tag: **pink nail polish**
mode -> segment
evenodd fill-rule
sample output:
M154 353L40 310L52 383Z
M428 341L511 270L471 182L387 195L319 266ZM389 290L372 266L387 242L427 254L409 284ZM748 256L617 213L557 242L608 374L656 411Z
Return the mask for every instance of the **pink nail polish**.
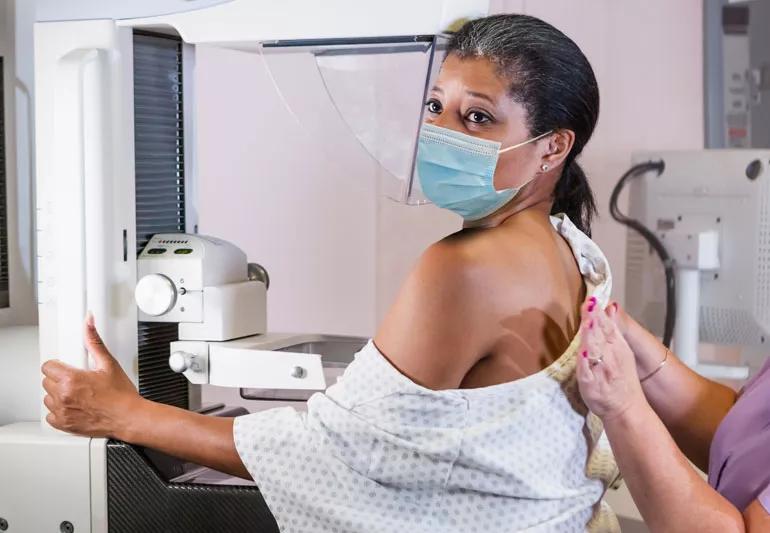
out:
M588 358L588 353L585 349L581 354L583 358Z
M592 297L589 298L589 303L588 310L589 312L593 312L596 306L597 300L596 298L592 296Z
M619 309L619 306L617 302L613 302L613 308L615 313L617 313Z

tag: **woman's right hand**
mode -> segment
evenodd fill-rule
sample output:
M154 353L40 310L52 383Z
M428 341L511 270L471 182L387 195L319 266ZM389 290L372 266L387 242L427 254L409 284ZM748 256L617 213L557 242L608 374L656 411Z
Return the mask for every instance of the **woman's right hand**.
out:
M54 427L71 433L95 437L107 437L154 449L183 459L246 479L251 479L236 449L233 434L234 418L209 416L143 399L119 364L108 351L89 316L85 323L84 339L86 347L95 364L92 370L80 370L54 360L46 362L43 366L44 379L43 384L47 394L44 401L50 412L46 419Z
M71 433L95 437L121 438L127 420L132 416L132 412L142 399L131 381L103 343L94 325L93 318L89 315L84 325L84 343L95 364L94 369L86 370L77 369L55 360L47 361L41 369L44 375L43 386L46 392L44 403L50 412L46 419L51 426Z

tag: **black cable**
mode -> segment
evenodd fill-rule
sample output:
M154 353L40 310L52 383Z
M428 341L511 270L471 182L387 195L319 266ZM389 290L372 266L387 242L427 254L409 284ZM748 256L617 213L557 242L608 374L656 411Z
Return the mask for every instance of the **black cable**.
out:
M613 190L610 201L610 213L613 219L639 233L656 252L664 266L666 282L666 308L663 344L670 349L676 320L676 288L675 263L658 237L642 223L621 213L617 205L620 194L628 180L649 171L657 171L658 175L662 174L666 164L662 161L650 161L634 165L622 176Z

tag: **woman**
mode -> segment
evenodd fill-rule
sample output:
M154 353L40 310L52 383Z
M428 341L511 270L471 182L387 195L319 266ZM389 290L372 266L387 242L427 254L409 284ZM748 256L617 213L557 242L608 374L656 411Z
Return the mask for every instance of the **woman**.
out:
M101 344L91 321L85 333L99 365L95 372L78 372L51 361L44 366L50 424L76 433L107 435L153 448L256 481L282 531L506 531L524 529L575 531L614 529L617 521L600 501L615 466L595 450L601 428L581 402L574 377L581 302L589 292L604 306L612 285L605 257L587 236L595 207L588 181L575 161L593 132L598 114L598 91L593 71L579 48L561 32L539 20L521 15L500 15L469 22L452 37L439 77L426 103L426 123L421 130L417 164L423 191L435 203L464 217L464 229L430 247L421 257L372 343L362 350L336 385L309 400L307 414L278 408L233 420L209 418L142 400Z
M652 532L770 532L770 360L738 394L731 389L701 377L682 363L655 338L614 304L605 312L590 303L584 309L581 361L578 365L578 379L581 392L587 404L602 420L618 462L632 496ZM708 472L708 483L688 464L688 459L701 470Z

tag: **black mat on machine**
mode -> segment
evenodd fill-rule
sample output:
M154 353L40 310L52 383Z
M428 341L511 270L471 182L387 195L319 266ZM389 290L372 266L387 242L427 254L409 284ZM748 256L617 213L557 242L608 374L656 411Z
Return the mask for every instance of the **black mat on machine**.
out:
M198 484L170 483L139 449L119 441L109 441L107 445L107 481L109 533L231 533L278 533L279 529L258 488L251 486L203 485Z

